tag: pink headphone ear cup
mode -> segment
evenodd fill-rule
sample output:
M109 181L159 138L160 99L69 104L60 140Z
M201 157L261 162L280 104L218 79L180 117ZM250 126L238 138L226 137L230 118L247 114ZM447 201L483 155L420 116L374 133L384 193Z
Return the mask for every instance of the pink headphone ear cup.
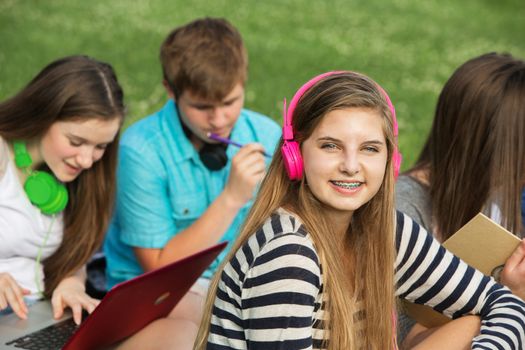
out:
M402 155L401 154L397 149L397 146L393 153L392 160L394 171L394 177L397 179L398 176L400 171L402 159Z
M292 180L300 180L303 175L303 162L298 143L294 141L285 141L281 149L283 160L284 165L289 178Z

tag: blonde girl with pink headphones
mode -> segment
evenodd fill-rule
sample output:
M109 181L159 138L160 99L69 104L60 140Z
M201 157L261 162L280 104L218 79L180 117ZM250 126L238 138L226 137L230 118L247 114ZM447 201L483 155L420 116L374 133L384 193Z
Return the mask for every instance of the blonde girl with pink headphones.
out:
M452 318L468 315L479 315L482 325L462 321L469 318L461 318L428 339L425 348L454 349L466 348L485 349L495 344L502 348L514 348L525 341L525 303L508 290L456 258L411 219L394 209L394 183L401 159L396 146L397 127L394 108L386 92L375 82L363 74L337 71L319 75L300 88L285 111L281 151L276 153L239 237L211 285L202 323L195 347L203 349L396 349L396 299L401 298L428 305ZM497 316L498 323L491 322Z

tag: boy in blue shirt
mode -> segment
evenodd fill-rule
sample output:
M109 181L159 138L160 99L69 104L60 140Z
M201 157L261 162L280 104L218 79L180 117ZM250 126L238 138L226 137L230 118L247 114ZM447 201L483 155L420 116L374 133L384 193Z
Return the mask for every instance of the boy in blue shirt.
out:
M247 54L239 33L227 20L204 18L175 29L167 37L161 47L160 57L164 76L163 84L170 98L160 110L129 127L123 135L120 145L116 209L104 248L107 258L107 273L108 287L202 250L220 241L233 241L250 207L254 191L265 174L267 162L262 152L273 153L281 133L279 126L267 117L243 108L245 83L247 76ZM191 348L197 331L207 290L207 278L211 277L226 252L223 252L167 318L154 322L124 343L124 347L139 348L150 347L156 342L177 348ZM208 138L210 132L244 145L241 149L220 144Z

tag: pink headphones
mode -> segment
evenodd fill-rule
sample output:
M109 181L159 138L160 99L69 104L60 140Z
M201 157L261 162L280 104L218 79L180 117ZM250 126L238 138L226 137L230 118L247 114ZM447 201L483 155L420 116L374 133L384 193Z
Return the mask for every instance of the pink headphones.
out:
M348 71L331 71L317 76L313 78L306 83L296 92L291 101L287 110L286 99L284 100L283 117L283 144L281 151L285 168L288 175L291 180L298 180L302 179L304 167L299 145L294 139L292 124L293 113L298 102L307 90L319 81L328 76L344 73ZM398 130L398 126L394 107L386 91L376 83L379 89L383 94L393 118L393 128L396 145L393 154L392 159L395 177L397 177L399 172L402 159L402 155L399 153L397 145Z

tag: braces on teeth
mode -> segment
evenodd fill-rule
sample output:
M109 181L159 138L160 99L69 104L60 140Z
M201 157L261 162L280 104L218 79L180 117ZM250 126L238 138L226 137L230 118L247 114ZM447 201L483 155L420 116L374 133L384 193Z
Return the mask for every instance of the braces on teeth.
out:
M354 189L360 186L362 184L360 183L356 183L338 182L334 181L333 183L337 185L338 186L349 189Z

